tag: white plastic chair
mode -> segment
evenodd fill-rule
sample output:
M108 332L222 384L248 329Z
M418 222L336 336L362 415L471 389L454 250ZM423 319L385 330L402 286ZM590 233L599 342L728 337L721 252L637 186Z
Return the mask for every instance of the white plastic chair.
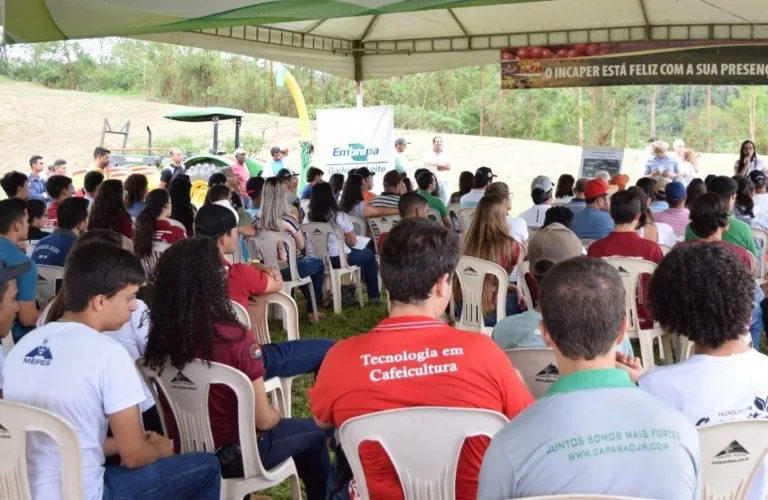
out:
M301 278L298 271L296 247L294 239L285 233L272 231L259 231L254 238L260 254L265 264L275 269L280 269L279 251L278 250L281 244L287 246L287 251L288 263L291 279L283 281L283 291L290 296L292 289L307 285L310 292L310 299L315 311L317 311L317 302L311 277Z
M698 428L701 452L701 473L703 500L717 500L724 499L743 500L753 480L760 470L768 449L768 420L747 420L710 425Z
M357 236L367 236L367 226L365 221L361 218L347 214L347 216L353 226L353 230Z
M198 359L191 361L182 370L166 365L162 375L144 365L143 357L136 360L137 368L151 390L156 401L161 401L156 394L155 386L160 387L173 414L177 427L181 453L194 452L214 453L215 449L211 428L208 404L208 393L211 384L223 384L231 388L238 399L238 428L244 474L243 478L222 479L221 500L239 500L253 492L273 487L290 477L292 499L301 500L299 480L294 460L290 458L270 470L265 469L260 460L255 429L255 399L252 383L243 373L231 367L215 362L207 363ZM168 431L162 410L160 416L166 436Z
M316 256L325 261L326 275L330 277L330 284L335 314L341 313L342 308L341 285L342 276L350 275L351 280L356 286L359 305L363 308L362 274L359 266L352 266L347 263L344 243L345 239L342 229L328 223L307 223L301 225L301 230L307 241L312 241ZM339 253L340 269L333 268L328 251L328 240L331 233L336 234Z
M554 353L551 348L518 348L505 350L505 352L533 396L538 399L544 396L554 382L558 380L560 375Z
M268 306L274 305L282 309L283 325L286 332L288 341L299 340L299 313L297 304L291 296L283 292L277 292L263 295L255 296L250 299L249 306L247 313L249 317L249 326L252 330L258 343L263 345L271 342L268 324ZM291 418L292 404L292 383L296 377L279 377L280 389L280 400L282 404L282 413L287 418Z
M381 233L391 231L401 218L399 215L390 215L392 216L374 217L365 218L371 233L377 253L377 255L380 251L377 246L378 244L378 239Z
M670 246L662 244L658 244L661 248L664 256L666 256L672 249Z
M84 497L81 442L73 426L53 413L41 409L0 400L0 498L18 500L32 500L28 476L26 453L26 433L31 432L43 432L52 438L59 446L61 473L61 499L66 500L80 500Z
M361 416L346 421L339 430L340 440L363 500L370 500L365 476L358 450L362 441L373 441L381 444L393 465L403 487L405 500L425 500L430 499L455 500L455 485L458 460L465 439L474 436L484 436L493 437L508 421L504 415L489 410L439 407L415 407L379 412Z
M461 256L455 272L459 280L463 303L461 317L456 325L456 329L475 331L491 335L493 327L485 327L482 303L483 286L486 275L494 276L498 281L498 288L496 296L496 314L497 322L506 317L506 299L508 279L508 275L504 269L497 264L473 257Z
M163 252L167 250L171 245L167 243L163 242L153 242L151 254L141 259L141 263L144 268L147 277L150 277L159 259Z
M133 243L131 239L123 235L121 235L122 243L122 248L129 251L129 252L134 253L134 247Z
M756 276L759 281L758 285L765 283L766 269L765 261L766 257L766 253L768 250L768 233L764 230L756 228L751 228L753 239L760 242L760 244L756 246L758 251L758 255L756 259L757 268L755 272Z
M460 207L460 203L452 203L454 204L447 205L446 209L450 220L454 230L460 234L464 233L465 229L461 220L459 216Z
M434 208L428 207L427 212L427 218L432 221L435 222L442 223L442 218L440 212Z
M664 332L656 324L652 329L640 330L637 307L637 290L641 274L653 274L657 267L656 263L640 259L611 257L603 259L617 269L624 285L626 312L629 323L627 333L630 338L638 338L640 343L641 357L646 371L655 365L653 344L655 339L659 338L660 353L666 364L673 364L673 359L670 334Z
M530 273L530 261L525 260L518 263L516 267L517 273L517 288L523 295L528 311L533 311L534 307L531 292L525 279L526 274Z
M466 232L469 228L473 220L474 215L476 208L463 208L459 210L458 215L462 225L463 231L461 232Z
M36 288L38 306L41 310L45 308L51 300L55 297L56 293L57 284L63 280L64 268L60 267L44 265L37 265L38 278Z

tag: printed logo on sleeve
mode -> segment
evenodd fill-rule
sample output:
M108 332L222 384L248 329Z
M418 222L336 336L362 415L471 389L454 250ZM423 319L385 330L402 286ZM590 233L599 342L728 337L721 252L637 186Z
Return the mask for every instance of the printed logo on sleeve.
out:
M184 375L182 371L179 371L175 377L171 381L171 387L176 389L193 390L197 389L194 383L188 377Z
M718 465L736 463L746 461L750 459L750 454L736 439L730 443L722 450L716 454L712 462L713 465Z
M49 340L45 338L40 346L37 347L28 353L23 359L23 363L33 365L46 366L50 365L52 360L52 354L48 344Z

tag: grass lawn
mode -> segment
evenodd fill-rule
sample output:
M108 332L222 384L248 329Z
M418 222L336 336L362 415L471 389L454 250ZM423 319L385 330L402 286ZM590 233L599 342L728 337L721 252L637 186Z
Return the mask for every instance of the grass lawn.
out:
M346 308L338 315L333 314L333 309L322 309L327 314L327 318L321 322L313 324L304 319L305 315L305 302L301 293L297 293L296 297L300 312L300 337L340 340L369 331L388 315L385 301L378 305L367 305L363 308L356 307ZM313 383L315 377L311 375L305 375L294 379L292 394L292 418L311 417L308 403L307 390ZM258 493L259 495L270 496L275 500L291 500L290 484L286 481L278 486ZM279 321L270 322L271 341L278 342L286 340L286 335Z

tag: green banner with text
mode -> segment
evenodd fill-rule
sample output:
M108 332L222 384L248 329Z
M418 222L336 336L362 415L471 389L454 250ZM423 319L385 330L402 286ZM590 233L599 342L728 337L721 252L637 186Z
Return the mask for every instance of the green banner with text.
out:
M547 47L509 47L501 50L501 84L503 89L611 86L620 85L680 84L743 85L768 85L768 42L708 41L695 42L681 41L677 42L643 42L559 45Z

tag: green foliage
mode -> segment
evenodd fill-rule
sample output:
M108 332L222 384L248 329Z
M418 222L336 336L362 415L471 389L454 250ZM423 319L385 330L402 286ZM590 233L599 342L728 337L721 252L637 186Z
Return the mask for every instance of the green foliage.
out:
M489 65L364 82L365 105L392 105L395 109L395 126L402 128L441 132L534 139L560 143L643 148L650 134L650 101L655 88L644 86L585 89L548 89L500 92L499 67ZM30 44L26 58L12 58L0 43L0 78L35 82L49 87L123 95L139 95L172 103L196 106L223 106L282 116L297 116L295 105L287 89L275 87L272 62L234 55L164 44L122 39L103 41L98 55L86 52L77 41ZM712 151L733 152L749 133L750 91L748 87L720 86L711 88L712 104L708 118L706 110L706 86L656 86L655 134L670 142L681 136L696 150L708 151L711 139ZM355 106L355 84L349 80L304 68L290 67L303 92L312 119L317 109ZM757 89L756 116L763 118L768 110L768 93L764 86ZM768 126L758 118L755 141L764 145L768 140ZM243 138L247 150L256 150L260 138ZM192 150L208 150L210 145L187 144Z

